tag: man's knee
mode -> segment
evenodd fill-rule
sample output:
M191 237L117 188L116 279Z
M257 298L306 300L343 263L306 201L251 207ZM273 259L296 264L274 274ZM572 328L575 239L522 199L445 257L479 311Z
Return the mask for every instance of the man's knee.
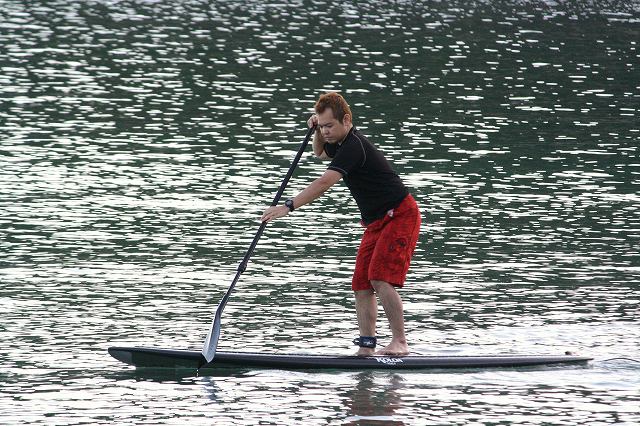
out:
M383 291L393 287L391 284L385 281L377 280L371 280L370 282L375 292L378 293L381 291Z
M362 290L354 290L354 294L357 299L362 299L367 298L374 294L374 289L372 288L368 289Z

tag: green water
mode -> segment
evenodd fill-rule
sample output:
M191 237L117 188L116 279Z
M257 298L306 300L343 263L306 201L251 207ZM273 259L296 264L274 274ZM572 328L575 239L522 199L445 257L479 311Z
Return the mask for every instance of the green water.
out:
M639 364L611 357L638 358L640 257L639 62L640 8L637 2L416 2L287 3L175 1L57 1L0 2L0 336L5 348L0 357L0 421L4 424L395 424L638 424ZM216 307L257 230L261 211L270 203L304 135L307 118L319 93L339 89L350 102L357 126L390 158L422 208L424 227L403 295L411 350L422 354L560 353L569 350L596 358L588 367L496 371L370 372L240 371L198 378L132 371L105 352L112 345L200 349ZM357 208L342 184L311 205L268 227L224 314L220 349L284 353L353 353L350 342L357 332L349 281L361 232ZM306 153L284 196L302 189L327 167ZM379 337L388 341L389 329L380 317Z

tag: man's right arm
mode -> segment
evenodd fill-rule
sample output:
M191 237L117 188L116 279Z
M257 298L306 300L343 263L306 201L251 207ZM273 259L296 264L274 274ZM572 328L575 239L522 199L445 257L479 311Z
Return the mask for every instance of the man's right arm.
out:
M326 153L324 149L326 142L323 137L319 128L317 127L313 137L313 141L312 145L314 154L321 160L332 160ZM315 114L309 118L308 123L309 127L312 127L313 125L317 125L317 117Z
M316 130L313 140L313 149L314 153L319 159L324 160L332 160L326 153L324 149L326 142L322 136L319 130Z

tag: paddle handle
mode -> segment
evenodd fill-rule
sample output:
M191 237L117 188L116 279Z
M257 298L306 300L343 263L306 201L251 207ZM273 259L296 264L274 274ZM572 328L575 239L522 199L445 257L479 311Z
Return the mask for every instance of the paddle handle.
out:
M316 128L315 124L313 127L309 128L306 135L304 140L301 145L288 171L277 192L272 202L271 206L276 206L278 203L289 181L293 174L296 167L301 157L304 152L309 141L312 135Z
M277 206L287 185L295 170L301 158L312 135L316 128L314 125L313 127L309 128L305 137L290 167L277 192L270 206ZM250 258L254 251L261 236L266 228L267 222L263 220L247 252L238 267L238 272L243 273L246 269Z

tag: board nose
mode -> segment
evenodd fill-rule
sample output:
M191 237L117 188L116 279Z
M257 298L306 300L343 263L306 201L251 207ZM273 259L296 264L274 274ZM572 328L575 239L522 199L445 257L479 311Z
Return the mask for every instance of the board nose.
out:
M131 351L123 348L115 347L110 347L108 350L109 354L116 359L127 364L133 365L133 355Z

